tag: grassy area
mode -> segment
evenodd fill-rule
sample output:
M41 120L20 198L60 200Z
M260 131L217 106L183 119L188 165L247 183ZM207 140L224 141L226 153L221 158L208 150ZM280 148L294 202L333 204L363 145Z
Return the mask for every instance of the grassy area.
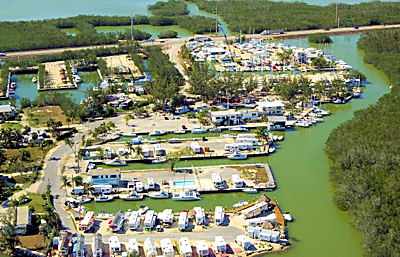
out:
M24 126L19 123L9 122L7 122L1 125L2 128L19 129L23 129Z
M30 146L22 149L29 151L31 156L30 160L31 162L35 162L44 157L51 148L51 146L48 146L43 148L35 146L34 147ZM7 150L4 154L8 160L16 157L20 155L21 149L7 149Z
M241 177L246 179L257 180L261 183L267 183L269 180L267 173L264 167L261 167L259 168L255 166L230 166L229 168L235 169L240 172L241 172Z
M27 196L32 200L20 206L25 206L25 205L29 206L33 206L35 211L35 213L45 213L44 207L43 206L45 203L45 201L40 194L28 193Z
M28 249L35 250L44 250L47 245L46 238L42 235L30 235L26 236L20 236L19 239L21 243L20 246L21 246Z
M58 106L46 106L44 107L38 107L28 108L24 110L24 114L28 117L29 124L33 126L46 126L46 122L51 118L52 118L56 121L60 121L64 124L67 124L66 120L67 118L62 112L61 108Z
M39 167L42 160L53 146L54 145L49 146L43 147L34 146L34 147L30 146L25 148L12 149L8 149L3 153L8 160L1 166L2 172L7 173L33 171L38 165ZM22 150L27 150L30 154L30 158L27 160L22 160L20 155ZM18 179L23 179L22 177Z

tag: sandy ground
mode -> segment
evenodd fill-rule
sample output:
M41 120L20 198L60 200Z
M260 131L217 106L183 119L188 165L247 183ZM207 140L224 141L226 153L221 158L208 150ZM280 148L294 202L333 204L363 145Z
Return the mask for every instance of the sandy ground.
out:
M51 82L46 83L46 88L54 89L61 88L66 88L73 87L73 83L69 81L67 76L67 78L68 82L65 84L62 79L61 75L60 70L63 69L65 70L65 66L63 61L59 61L57 62L53 62L45 63L45 69L48 73L48 80Z
M128 55L124 54L125 55L119 55L104 57L108 67L116 68L120 66L123 66L129 68L134 77L140 77L143 75L142 74Z

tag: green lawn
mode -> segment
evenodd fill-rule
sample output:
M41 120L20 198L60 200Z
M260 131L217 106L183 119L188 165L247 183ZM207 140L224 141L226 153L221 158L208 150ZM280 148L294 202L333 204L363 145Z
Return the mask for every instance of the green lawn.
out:
M35 213L45 213L45 211L43 207L43 205L45 202L40 194L28 193L27 196L32 199L31 201L20 206L25 206L25 205L29 206L33 206L35 210Z
M2 123L2 128L20 129L23 129L23 125L22 125L18 123L11 122L7 122L3 124Z

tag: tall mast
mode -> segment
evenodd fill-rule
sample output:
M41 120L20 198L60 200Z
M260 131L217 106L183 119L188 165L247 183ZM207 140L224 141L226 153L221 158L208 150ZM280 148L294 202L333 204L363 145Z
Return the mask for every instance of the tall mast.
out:
M133 20L133 16L131 12L131 38L132 42L134 39L134 35Z

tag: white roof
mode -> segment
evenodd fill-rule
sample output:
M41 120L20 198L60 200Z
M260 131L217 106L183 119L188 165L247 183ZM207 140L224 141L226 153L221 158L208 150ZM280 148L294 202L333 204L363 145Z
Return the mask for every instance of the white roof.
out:
M94 216L94 212L87 212L84 218L81 222L81 226L88 226L91 220Z
M182 237L179 241L180 249L181 253L191 253L192 251L192 249L188 238L186 237Z
M265 107L269 108L274 107L284 107L284 103L283 105L282 101L276 100L272 101L257 102L259 103L257 104L261 107Z
M208 250L208 247L205 241L203 240L199 240L201 241L198 241L196 246L197 250Z
M138 243L136 239L137 238L132 238L130 239L129 240L127 245L127 249L129 252L136 251L138 254L139 248Z
M120 247L120 243L118 237L116 236L111 236L109 239L109 245L112 247Z
M154 222L155 217L155 213L154 210L150 210L146 213L144 223L147 224L153 224Z
M215 211L215 219L223 219L224 217L224 210L222 206L216 206Z
M160 241L160 243L163 253L173 252L174 251L172 243L170 239L169 238L165 238Z
M214 241L215 245L221 246L219 245L226 245L226 243L223 237L221 236L216 236L215 239L215 243Z
M130 224L134 224L136 223L138 219L140 219L139 213L138 211L134 211L130 214L129 221L128 223Z
M180 212L179 221L178 219L178 224L186 223L186 221L188 213L186 212L182 212L184 211Z
M265 202L261 202L259 203L258 203L244 210L243 211L244 214L247 214L259 209L264 207L265 206L269 204Z
M5 105L0 105L0 113L8 113L12 111L12 109L10 105L8 104L3 104Z
M17 225L29 225L30 223L29 218L30 214L29 207L27 206L20 206L22 207L17 207L16 224Z

